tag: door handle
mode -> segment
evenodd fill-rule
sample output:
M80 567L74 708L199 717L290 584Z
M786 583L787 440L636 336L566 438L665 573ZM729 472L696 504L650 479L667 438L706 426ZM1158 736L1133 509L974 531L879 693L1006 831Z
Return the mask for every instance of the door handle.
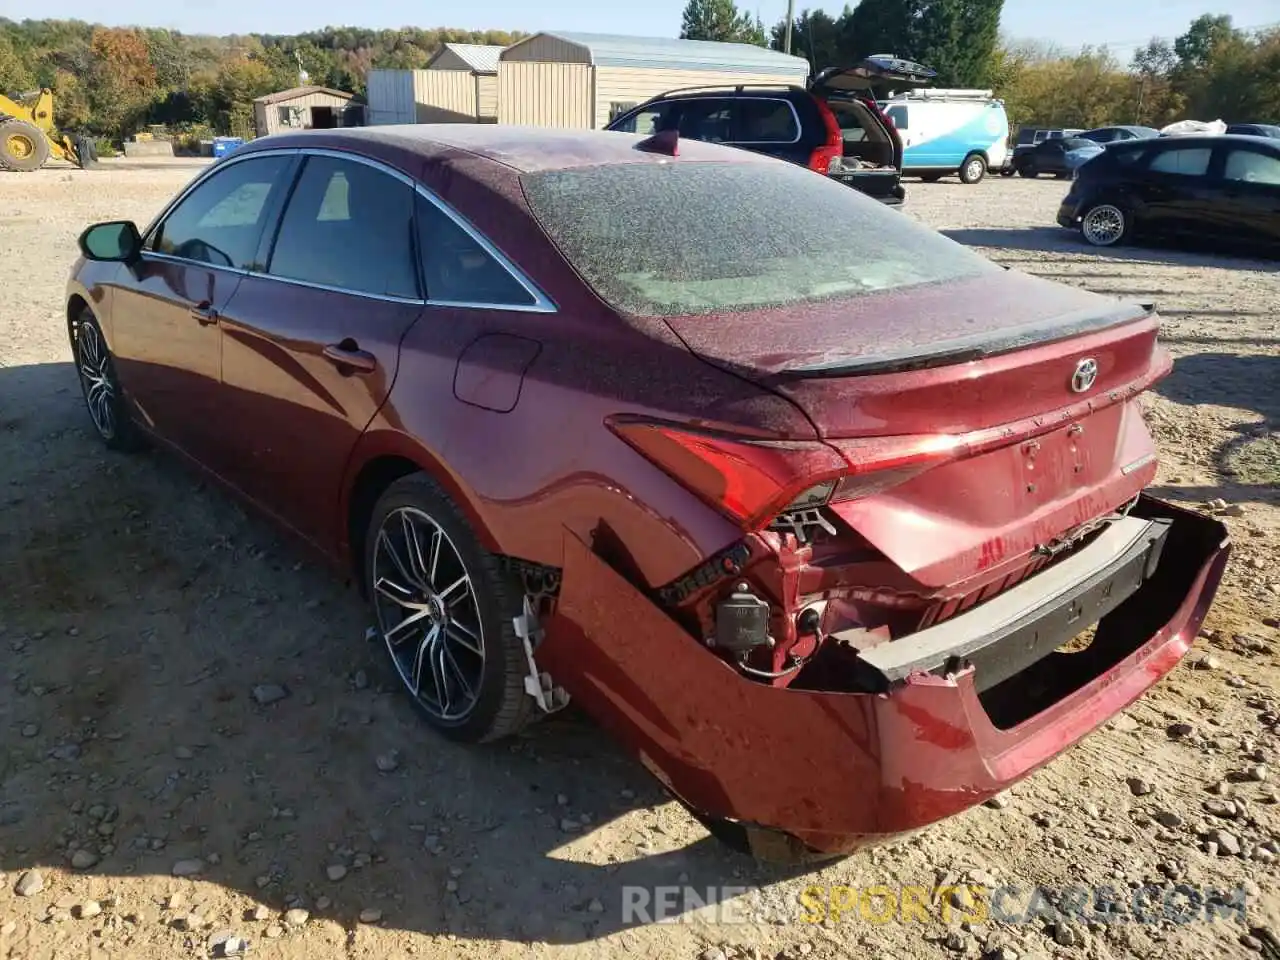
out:
M371 353L361 350L351 341L344 341L339 344L331 344L324 347L323 354L325 358L339 368L360 373L371 373L377 369L377 360Z
M219 316L218 311L213 307L209 301L203 301L192 306L190 310L190 314L197 322L203 326L217 324Z

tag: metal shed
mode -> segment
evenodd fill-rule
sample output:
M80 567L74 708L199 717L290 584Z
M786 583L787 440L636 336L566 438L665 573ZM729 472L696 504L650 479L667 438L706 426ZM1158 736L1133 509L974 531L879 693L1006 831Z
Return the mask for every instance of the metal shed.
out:
M353 94L310 84L255 98L253 102L256 135L263 136L287 130L352 126L363 125L363 105L354 101Z
M571 32L541 32L503 49L498 64L498 122L568 128L603 128L616 115L652 96L679 87L744 83L804 83L810 70L807 60L755 45L660 38L647 38Z
M367 80L370 124L442 122L497 122L498 56L504 48L500 46L446 43L432 57L423 70L370 70Z

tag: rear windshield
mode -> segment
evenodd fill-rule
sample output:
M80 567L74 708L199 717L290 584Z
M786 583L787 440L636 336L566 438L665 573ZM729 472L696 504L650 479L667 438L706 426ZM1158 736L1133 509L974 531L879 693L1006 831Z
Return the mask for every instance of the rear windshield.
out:
M850 297L966 278L1000 269L973 252L847 186L793 164L684 162L642 162L525 174L522 179L532 211L572 265L607 303L622 313L639 316L672 316L744 310Z

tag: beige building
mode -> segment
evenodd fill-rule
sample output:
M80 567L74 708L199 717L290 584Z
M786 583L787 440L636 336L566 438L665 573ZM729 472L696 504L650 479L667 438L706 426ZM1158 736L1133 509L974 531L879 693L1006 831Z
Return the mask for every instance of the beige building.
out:
M461 122L497 122L498 56L504 48L497 46L445 43L422 70L370 70L367 80L370 124Z
M315 129L363 125L363 105L354 101L353 94L312 85L298 87L259 97L253 101L256 134L260 137L275 133L299 129Z
M675 88L756 83L804 84L810 69L806 60L762 47L744 44L562 32L540 32L504 49L499 57L497 79L498 121L502 123L564 128L600 129L625 110L655 95Z

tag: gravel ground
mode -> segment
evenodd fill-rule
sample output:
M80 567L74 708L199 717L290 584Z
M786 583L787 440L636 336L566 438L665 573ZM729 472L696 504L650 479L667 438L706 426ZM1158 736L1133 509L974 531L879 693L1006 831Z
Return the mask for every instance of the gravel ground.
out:
M1187 662L1123 716L1003 798L903 842L804 873L763 867L721 848L592 725L570 715L492 749L461 749L429 734L394 688L390 671L362 638L366 618L358 599L257 519L168 458L108 456L92 437L69 359L61 302L77 232L91 220L148 217L199 168L194 162L110 162L94 173L57 169L0 179L0 649L5 654L0 711L0 957L219 957L251 944L251 955L282 958L572 955L670 957L1218 957L1251 955L1280 923L1276 668L1280 598L1280 275L1275 264L1131 248L1099 256L1051 224L1063 183L992 179L977 186L910 183L910 213L1017 270L1160 304L1177 366L1148 402L1164 458L1158 485L1164 496L1223 514L1238 544L1220 599ZM930 919L877 923L854 911L820 924L798 898L809 885L895 888L958 882L1029 889L1111 884L1126 903L1141 884L1246 890L1248 922L1057 923L1040 911L1027 923L942 918L950 897L927 905ZM725 912L689 911L676 923L649 926L622 911L624 885L760 888Z

